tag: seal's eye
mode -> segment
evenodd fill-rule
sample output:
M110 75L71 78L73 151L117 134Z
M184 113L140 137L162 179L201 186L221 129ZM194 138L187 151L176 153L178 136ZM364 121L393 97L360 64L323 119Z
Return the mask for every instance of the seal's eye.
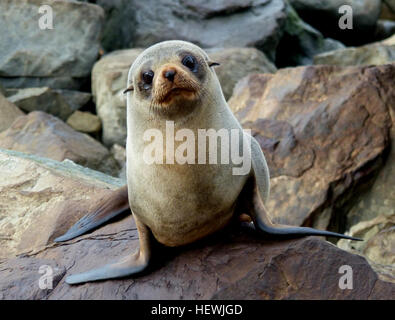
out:
M182 60L182 64L192 71L192 72L196 72L197 70L197 64L196 60L193 56L189 55L186 55Z
M142 75L142 78L145 84L151 84L153 80L154 74L155 73L151 70L146 72L145 71Z

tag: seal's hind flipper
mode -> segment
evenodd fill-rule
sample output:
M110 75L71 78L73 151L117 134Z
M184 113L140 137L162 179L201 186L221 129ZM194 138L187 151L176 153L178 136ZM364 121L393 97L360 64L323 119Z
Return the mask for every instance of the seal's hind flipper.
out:
M56 242L60 242L69 240L81 235L105 223L112 218L123 212L129 208L127 186L118 189L113 192L100 203L97 209L93 212L88 214L83 217L76 223L63 235L53 240Z
M134 216L139 236L140 249L135 254L128 256L119 262L106 265L102 267L85 272L68 276L65 281L69 284L76 284L100 280L118 278L127 276L141 272L148 266L151 255L151 233L149 229Z

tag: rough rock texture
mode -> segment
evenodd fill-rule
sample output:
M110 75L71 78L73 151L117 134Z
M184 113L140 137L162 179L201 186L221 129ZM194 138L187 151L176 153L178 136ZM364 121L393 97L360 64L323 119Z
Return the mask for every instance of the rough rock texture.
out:
M10 127L14 120L18 117L24 115L24 113L16 106L5 98L1 92L0 93L0 133Z
M126 97L123 93L126 87L129 68L133 62L142 51L142 49L133 49L129 50L121 50L113 52L105 56L96 63L92 71L92 92L94 101L96 105L96 111L102 122L103 130L103 134L102 139L104 144L110 146L115 143L122 145L126 145Z
M382 7L381 16L379 16L383 19L387 19L395 21L395 1L393 0L383 0L382 3Z
M345 66L360 65L377 65L395 62L395 34L393 36L383 41L358 47L350 47L343 49L336 50L320 54L314 57L314 64L321 64Z
M42 87L40 88L12 89L7 89L7 99L15 104L21 109L27 112L36 111L40 110L58 117L65 121L73 112L86 104L91 99L91 94L83 92L68 90L54 90L47 87Z
M115 143L121 145L125 145L126 139L126 96L122 93L126 86L128 73L130 66L136 58L142 51L142 49L131 49L129 50L119 50L105 56L96 63L93 69L92 76L92 90L96 106L97 114L101 118L103 125L103 140L105 144L110 146ZM221 63L221 65L215 69L221 83L226 98L230 97L234 86L237 81L246 75L250 73L274 72L277 68L267 59L263 53L253 48L226 48L224 49L214 48L207 51L213 61Z
M277 221L297 225L309 225L343 231L340 226L345 225L346 214L350 204L349 200L361 191L372 179L382 165L388 153L390 129L392 124L390 112L395 104L395 94L393 83L395 72L395 65L386 65L381 67L346 68L327 66L315 66L283 69L274 74L250 75L239 82L229 103L232 109L245 128L251 128L262 147L267 158L271 173L271 196L267 205L269 210Z
M0 243L0 259L2 259L33 250L40 250L44 246L51 243L54 238L62 234L102 197L111 190L122 185L122 181L92 170L79 166L68 160L61 162L13 151L0 149Z
M351 227L349 234L356 237L363 238L364 242L348 242L342 239L337 243L338 247L351 252L362 255L366 258L382 279L395 283L395 214L388 216L382 215L370 220L361 222Z
M67 124L74 129L81 132L88 133L95 133L100 131L101 129L101 122L99 117L89 112L87 112L75 111L67 120Z
M232 94L234 87L238 80L251 73L274 73L277 69L267 58L262 52L254 48L215 48L206 50L212 60L221 64L221 65L214 68L221 84L222 90L226 99L229 99Z
M312 64L313 58L316 55L320 53L334 50L344 48L344 45L340 42L329 38L325 38L319 31L303 21L292 7L288 5L286 8L286 19L283 28L284 33L278 45L276 55L276 64L279 68L289 66L308 65Z
M178 39L188 40L206 48L211 47L258 47L266 53L274 55L275 49L282 34L282 24L285 17L285 4L283 0L252 0L246 1L240 0L224 1L220 0L212 1L180 0L175 1L169 0L158 1L152 0L143 1L135 0L113 2L104 33L103 44L107 48L148 47L154 43L165 40Z
M84 166L114 175L118 173L118 166L108 150L97 141L91 137L85 134L77 132L56 117L50 115L40 111L36 111L19 118L5 131L0 134L0 148L20 151L60 161L68 159Z
M31 81L35 82L43 78L61 77L64 81L62 88L69 88L74 86L75 79L82 79L88 77L99 52L100 34L104 17L104 10L97 5L76 2L47 0L45 4L50 5L53 10L53 29L40 29L38 24L44 13L39 14L39 7L44 3L40 0L1 0L0 5L0 31L2 35L2 44L0 48L0 80L8 87L15 85L14 78L23 76L24 80L16 80L32 87Z
M381 0L289 0L290 4L294 7L303 20L310 24L322 32L326 36L334 38L350 45L365 43L371 41L381 12ZM340 17L345 14L339 13L339 8L343 5L350 5L352 9L353 29L340 29L338 24Z
M0 299L7 299L389 299L394 298L395 285L380 280L364 258L346 252L325 241L315 238L282 241L260 238L252 229L231 227L203 241L181 248L167 248L155 246L153 265L145 274L135 277L71 286L64 283L64 276L117 260L136 250L138 246L137 230L130 215L124 216L114 222L85 235L61 244L51 243L54 238L63 233L112 189L121 186L124 182L66 161L61 163L12 151L0 150L0 264ZM339 269L344 264L353 268L353 290L339 289ZM53 289L39 289L39 281L42 276L39 272L41 265L53 268Z

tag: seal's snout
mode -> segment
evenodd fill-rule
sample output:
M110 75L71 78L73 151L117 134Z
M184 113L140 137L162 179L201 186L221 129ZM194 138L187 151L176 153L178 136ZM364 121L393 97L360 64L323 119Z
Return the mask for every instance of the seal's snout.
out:
M175 72L177 71L173 68L165 70L163 72L163 77L170 81L171 82L175 81L174 80L174 78L177 72Z

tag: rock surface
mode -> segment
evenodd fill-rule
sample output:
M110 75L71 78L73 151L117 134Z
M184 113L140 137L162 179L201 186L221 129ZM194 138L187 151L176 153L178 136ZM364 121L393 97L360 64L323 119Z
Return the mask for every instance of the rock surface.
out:
M0 93L0 132L4 131L5 130L10 127L14 120L20 116L24 115L24 113L16 106L5 98L1 92Z
M337 244L341 249L364 256L383 280L390 281L395 283L395 213L389 216L381 215L373 219L367 221L363 221L355 225L351 228L349 233L350 235L364 239L364 242L348 242L342 239Z
M0 134L0 148L24 152L60 161L68 159L85 166L114 175L118 174L118 166L108 150L97 141L91 137L85 134L76 131L57 118L38 110L27 115L20 117L5 131Z
M121 145L125 145L126 139L126 96L122 93L126 86L128 73L130 66L136 58L142 51L142 49L131 49L129 50L119 50L105 56L96 63L93 69L92 76L92 90L96 106L97 114L101 118L103 125L103 142L109 146L115 143ZM213 61L221 63L221 66L216 67L216 72L221 83L225 97L229 98L237 81L249 73L262 73L273 72L277 69L265 56L262 52L254 48L214 48L208 50L208 54Z
M303 20L310 24L322 32L325 36L334 38L350 45L354 45L368 42L372 40L376 26L377 20L380 18L382 0L290 0L290 4L294 7ZM353 28L343 30L339 28L339 18L345 14L339 12L339 8L343 5L349 5L352 9L352 14Z
M7 90L7 99L15 104L21 109L27 112L36 111L43 111L58 117L63 120L66 121L71 114L83 106L92 98L90 93L68 90L55 90L48 87L42 87L40 88L10 89Z
M319 54L314 57L314 64L322 64L343 66L364 65L377 65L395 62L395 34L393 36L385 40L379 42L358 47L350 47Z
M112 189L119 187L124 183L120 180L80 166L68 160L61 162L13 151L0 149L0 217L0 240L1 244L0 259L8 258L24 252L29 252L33 250L40 250L45 246L52 243L53 239L63 233L101 198Z
M61 163L12 151L0 150L0 185L1 221L0 298L5 299L386 299L393 298L395 285L379 280L365 259L342 250L329 243L316 238L280 241L260 238L250 229L231 227L205 240L183 248L164 248L156 245L153 264L149 271L136 277L70 286L64 282L64 276L119 259L138 248L137 230L130 215L80 237L61 244L55 244L51 241L66 230L113 189L122 185L124 181L109 177L66 161ZM353 267L353 290L343 290L339 288L339 269L343 264ZM54 276L52 289L40 290L39 285L41 265L52 267Z
M95 133L100 131L101 129L101 122L99 117L89 112L82 112L77 110L68 118L67 123L69 126L78 131L86 133Z
M239 82L229 103L236 116L246 129L250 127L264 150L271 172L271 196L266 206L278 222L294 225L311 225L321 228L343 231L347 210L350 206L349 200L371 182L386 158L390 144L389 138L392 122L390 114L395 103L395 93L393 85L395 74L395 65L386 65L381 67L347 68L327 66L313 66L283 69L274 74L250 75Z
M53 29L41 29L38 23L47 11L40 14L39 9L43 4L41 0L22 0L18 1L8 0L1 0L0 5L0 31L2 35L2 45L0 49L0 79L6 87L14 86L19 88L21 81L30 87L35 86L30 83L43 78L61 77L64 81L62 88L74 87L75 79L82 79L88 77L99 52L100 34L104 17L104 10L96 5L63 0L59 1L49 0L44 3L52 8L53 16ZM23 79L15 80L16 77L22 77ZM19 82L18 87L15 82Z

